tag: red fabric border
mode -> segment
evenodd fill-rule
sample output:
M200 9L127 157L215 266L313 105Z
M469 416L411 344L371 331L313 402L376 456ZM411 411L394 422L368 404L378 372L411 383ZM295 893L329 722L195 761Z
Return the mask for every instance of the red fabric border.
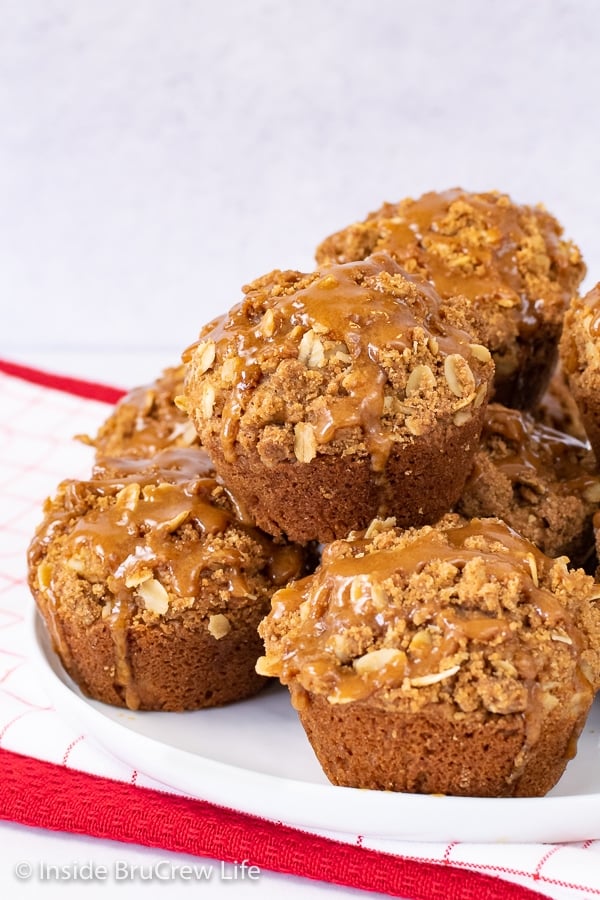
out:
M147 789L66 768L0 749L0 818L26 825L85 835L222 860L227 863L246 863L262 869L415 900L541 900L545 895L496 877L463 870L449 865L416 861L334 841L201 801Z
M116 403L126 392L122 389L69 376L55 374L27 366L0 359L0 372L33 383L49 388L61 391L85 398L111 404Z

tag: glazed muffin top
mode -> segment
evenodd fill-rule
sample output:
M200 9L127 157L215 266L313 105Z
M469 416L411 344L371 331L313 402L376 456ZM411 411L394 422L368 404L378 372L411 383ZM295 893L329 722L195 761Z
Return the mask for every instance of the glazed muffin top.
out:
M563 332L561 340L561 358L563 367L568 377L582 378L582 380L597 380L597 374L600 367L600 281L582 298L574 297L565 315Z
M162 450L171 447L187 447L199 445L199 439L193 424L175 404L174 399L182 393L185 370L183 365L165 369L154 382L134 388L119 401L111 414L101 426L95 437L83 437L84 442L96 447L98 456L148 458Z
M302 704L305 691L326 697L330 703L368 702L376 706L417 712L430 704L442 704L450 714L526 713L530 727L535 729L540 709L561 702L590 702L590 682L597 687L600 674L600 618L594 604L599 589L582 570L568 571L564 559L551 560L497 518L466 521L450 514L437 525L402 532L389 521L374 520L367 531L328 545L316 573L275 592L271 611L260 627L267 654L256 664L260 674L277 676L290 687L297 706Z
M382 253L360 262L327 266L311 274L275 271L245 287L243 302L202 330L199 341L183 355L188 367L184 396L179 402L193 418L204 443L216 436L228 461L235 461L237 447L255 448L266 465L285 459L309 462L319 453L354 453L370 457L373 470L383 470L393 442L403 442L430 431L440 419L462 425L486 399L493 372L490 354L467 327L461 299L446 308L428 282L406 274L390 256Z
M115 626L124 619L144 624L178 620L186 612L208 617L216 606L220 613L208 628L222 629L228 627L222 612L224 607L232 611L249 602L259 602L291 578L303 574L304 551L294 545L278 545L244 519L230 494L216 479L211 462L203 451L194 448L163 451L151 460L111 459L95 467L90 480L66 480L59 485L56 496L45 501L44 516L29 547L30 579L34 593L41 592L49 601L49 609L86 627L100 618Z
M493 403L486 408L480 446L475 455L474 464L457 508L465 516L498 516L550 556L569 555L577 549L585 553L585 541L593 513L600 502L600 476L597 472L596 461L588 443L540 423L528 413Z
M562 228L553 216L539 206L533 207L514 204L506 194L497 192L471 193L458 188L439 193L429 192L417 199L407 198L396 204L386 203L362 222L356 223L325 239L317 250L317 263L342 262L363 258L380 250L388 251L408 272L420 274L431 281L444 299L460 293L476 303L483 317L482 341L495 353L520 335L532 335L541 322L550 322L558 328L570 298L585 275L586 269L579 250L573 243L562 238Z

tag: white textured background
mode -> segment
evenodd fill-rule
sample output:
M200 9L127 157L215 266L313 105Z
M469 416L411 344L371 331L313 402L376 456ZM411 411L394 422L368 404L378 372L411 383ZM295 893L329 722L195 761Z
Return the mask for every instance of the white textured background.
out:
M22 360L42 351L152 351L173 361L207 319L238 301L240 284L274 267L311 268L313 249L322 237L388 200L458 185L475 190L499 187L521 202L543 201L582 247L590 269L587 285L600 279L600 122L600 4L595 0L301 0L0 0L0 353Z

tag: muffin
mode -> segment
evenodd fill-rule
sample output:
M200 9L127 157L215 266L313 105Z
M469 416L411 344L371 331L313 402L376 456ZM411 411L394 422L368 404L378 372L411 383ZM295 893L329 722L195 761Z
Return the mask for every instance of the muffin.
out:
M185 370L183 365L165 369L154 382L133 389L120 400L94 437L82 436L82 440L96 448L97 456L147 458L169 447L187 447L199 445L199 440L195 428L188 418L175 404L175 397L181 394Z
M218 473L263 530L298 542L330 540L367 525L374 516L394 515L403 525L430 523L449 510L459 497L476 448L493 374L490 352L476 341L466 324L460 298L446 308L431 286L418 277L406 276L388 254L379 254L361 262L323 267L315 273L275 272L246 286L244 300L223 317L203 328L198 342L183 355L188 367L183 397L177 401L189 413Z
M592 563L597 567L595 571L595 578L596 582L600 583L600 568L598 564L600 560L600 511L595 513L593 520L593 524L595 548L595 558Z
M386 203L363 221L350 226L324 240L316 251L318 264L361 259L380 250L388 252L407 270L429 279L443 299L459 294L467 297L484 321L479 338L492 352L496 368L494 400L518 408L533 408L543 393L555 363L563 316L571 297L586 273L579 249L562 238L562 227L544 208L515 205L507 195L496 192L470 193L458 188L441 193L427 193L416 200L406 199L396 204Z
M534 416L540 423L556 430L561 431L583 442L587 442L587 435L576 403L571 392L568 381L563 368L559 361L553 374L547 389L534 412Z
M550 557L566 555L576 564L583 565L593 546L592 518L600 502L600 477L596 472L596 460L587 443L539 423L530 414L493 403L487 408L480 446L475 455L474 465L456 510L467 517L499 517Z
M597 586L582 570L568 570L564 559L551 560L498 519L465 521L450 515L433 527L400 531L389 521L374 521L365 532L327 546L317 572L275 593L271 611L259 628L265 642L265 654L256 665L260 674L278 677L290 690L291 698L325 774L335 784L368 789L490 797L543 795L556 783L571 757L600 680L600 622L596 608Z
M273 590L303 572L304 551L295 546L277 545L251 525L240 521L228 492L216 481L210 461L201 449L167 450L150 460L114 459L96 467L89 481L62 481L54 498L46 501L44 518L29 547L29 582L34 597L64 668L85 694L94 699L131 709L178 710L215 706L252 695L266 682L254 670L262 645L256 628L267 611Z
M600 455L600 282L583 298L574 297L565 317L563 333L560 346L562 364L572 393L580 413L585 430L596 455Z

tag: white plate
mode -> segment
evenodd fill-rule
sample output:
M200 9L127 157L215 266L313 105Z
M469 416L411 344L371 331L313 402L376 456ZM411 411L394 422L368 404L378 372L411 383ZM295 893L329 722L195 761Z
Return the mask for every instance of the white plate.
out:
M115 708L86 699L63 670L49 643L44 625L36 615L33 630L33 655L58 711L123 762L171 788L200 799L301 828L391 840L491 842L561 842L600 838L600 703L597 699L579 743L578 753L555 788L545 798L465 798L405 794L336 787L328 783L315 758L284 689L274 685L250 700L217 709L180 713L133 712Z

